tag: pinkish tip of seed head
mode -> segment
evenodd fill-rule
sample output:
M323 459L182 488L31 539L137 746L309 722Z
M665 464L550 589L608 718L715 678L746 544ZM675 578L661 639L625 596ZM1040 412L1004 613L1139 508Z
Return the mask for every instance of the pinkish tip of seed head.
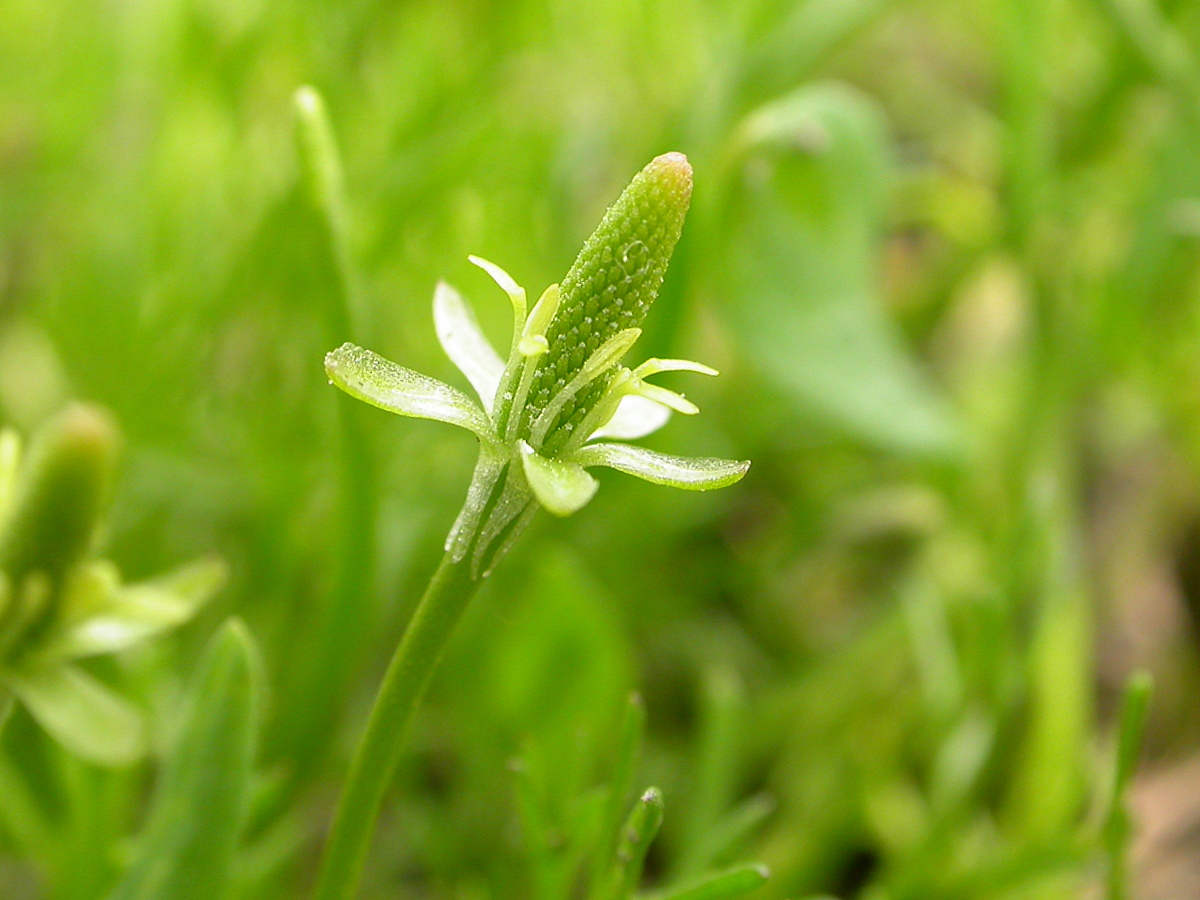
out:
M657 156L646 167L646 172L651 173L666 181L674 183L674 188L682 194L685 200L690 196L692 190L693 172L691 165L684 153L673 151Z
M658 156L649 164L648 168L664 169L671 170L690 181L692 177L692 168L685 154L677 151L673 151Z

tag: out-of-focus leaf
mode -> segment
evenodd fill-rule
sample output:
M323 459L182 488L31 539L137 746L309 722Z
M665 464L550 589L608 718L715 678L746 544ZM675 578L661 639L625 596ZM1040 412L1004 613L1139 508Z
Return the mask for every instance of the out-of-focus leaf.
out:
M101 765L117 766L134 762L145 753L144 723L138 712L124 700L83 671L67 665L52 665L4 674L5 682L38 722L70 751L83 758Z
M156 794L135 860L108 900L219 900L230 891L232 860L247 817L252 791L252 767L260 710L257 655L251 636L240 622L230 620L215 636L197 675L178 742Z
M122 586L118 584L115 569L102 563L84 567L71 578L64 601L69 607L82 608L82 615L71 617L60 633L51 637L38 655L39 660L59 661L120 651L189 620L219 587L225 577L225 566L215 559L195 563L161 579L141 584Z
M1126 790L1132 777L1141 746L1152 686L1151 678L1145 671L1133 674L1126 686L1120 713L1116 756L1107 818L1104 828L1104 840L1108 857L1108 900L1125 900L1129 895L1129 865L1131 826Z
M620 832L620 839L605 888L599 895L607 900L625 900L636 888L640 880L646 854L661 825L663 816L663 800L661 792L652 786L644 792L634 805Z
M594 868L591 878L593 897L603 886L603 876L619 842L621 820L627 807L628 797L632 790L634 776L644 737L646 714L644 703L640 695L632 694L628 702L616 745L614 767L604 801L604 811L598 843L592 863Z
M735 142L729 210L728 311L748 354L765 377L806 414L861 439L890 450L929 456L947 456L957 441L952 413L908 350L881 305L878 264L884 198L888 184L888 141L883 115L871 99L844 85L824 82L801 89L757 110L741 124Z

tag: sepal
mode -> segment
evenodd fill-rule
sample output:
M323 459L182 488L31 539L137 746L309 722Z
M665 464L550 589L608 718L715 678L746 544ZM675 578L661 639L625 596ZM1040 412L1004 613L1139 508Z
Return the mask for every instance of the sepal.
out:
M491 431L489 419L482 409L457 389L399 365L354 344L347 343L326 355L325 362L326 372L333 383L350 395L385 410L404 416L437 420L468 429L484 440L490 439Z
M523 468L530 487L541 505L556 516L567 516L577 511L590 501L598 488L598 482L581 466L573 462L548 459L537 454L528 443L521 441L519 447Z
M725 487L739 481L750 467L750 462L712 458L681 457L659 453L642 447L620 443L599 443L588 445L571 455L570 461L584 467L605 466L653 483L689 490L704 491Z

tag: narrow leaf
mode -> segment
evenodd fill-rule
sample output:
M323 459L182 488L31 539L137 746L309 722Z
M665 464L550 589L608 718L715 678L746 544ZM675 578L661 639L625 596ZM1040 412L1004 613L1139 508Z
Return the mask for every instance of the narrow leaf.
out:
M1129 895L1130 816L1126 796L1126 791L1134 771L1141 746L1152 685L1150 676L1143 671L1131 677L1125 689L1119 719L1118 741L1108 817L1104 830L1104 841L1108 857L1108 889L1107 900L1125 900Z
M704 491L728 486L740 480L750 468L750 462L710 458L682 457L664 454L644 448L620 443L600 443L587 446L572 455L571 460L582 467L605 466L659 484L690 490Z
M958 436L950 407L906 346L902 334L886 313L880 291L880 244L890 170L887 128L882 110L868 97L842 84L810 84L758 109L738 129L739 180L727 188L731 203L725 214L728 247L728 313L748 352L766 380L792 401L799 412L832 428L893 451L936 457L952 456Z
M646 714L644 702L639 694L635 693L630 696L622 722L616 750L614 767L608 787L600 833L600 843L594 857L600 876L613 858L621 838L621 824L633 786L636 767L640 754L644 735ZM593 877L593 897L602 882L601 878Z
M605 894L609 900L624 900L635 891L640 880L647 851L662 824L663 810L663 798L658 788L650 787L636 802L623 827L609 882L611 889Z
M548 511L559 516L569 515L586 505L594 495L598 487L597 481L581 466L572 462L546 459L538 454L523 440L520 444L522 462L526 477L538 500Z
M156 792L146 826L131 867L108 900L219 900L229 894L233 856L244 827L252 792L252 764L260 710L256 651L249 633L238 621L230 621L215 635L192 687L178 743Z
M116 766L134 762L145 753L144 723L135 708L91 676L72 666L54 665L5 675L6 683L42 727L74 754L99 765Z
M483 411L463 393L441 382L405 368L361 347L348 343L326 355L325 364L327 373L334 384L352 396L385 410L404 416L437 420L465 428L486 439L490 433L489 421Z
M504 362L484 335L470 306L454 288L444 282L439 282L435 289L433 304L434 323L438 338L447 355L466 377L478 394L486 412L490 415L500 380L504 370Z

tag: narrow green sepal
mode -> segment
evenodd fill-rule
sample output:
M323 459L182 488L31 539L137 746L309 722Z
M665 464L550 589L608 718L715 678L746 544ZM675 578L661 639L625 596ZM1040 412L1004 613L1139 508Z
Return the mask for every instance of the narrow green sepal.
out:
M598 482L583 467L571 462L547 459L537 454L527 442L521 441L519 445L524 472L531 488L541 505L555 515L566 516L576 512L590 501L598 488Z
M348 343L327 354L325 360L326 372L333 383L350 395L385 410L404 416L437 420L468 429L483 439L491 439L491 430L488 418L481 408L455 388L401 366L354 344Z
M569 457L570 461L584 467L606 466L653 483L688 490L705 491L725 487L738 482L750 468L750 462L715 458L697 458L668 455L637 446L619 443L598 443L586 446Z

